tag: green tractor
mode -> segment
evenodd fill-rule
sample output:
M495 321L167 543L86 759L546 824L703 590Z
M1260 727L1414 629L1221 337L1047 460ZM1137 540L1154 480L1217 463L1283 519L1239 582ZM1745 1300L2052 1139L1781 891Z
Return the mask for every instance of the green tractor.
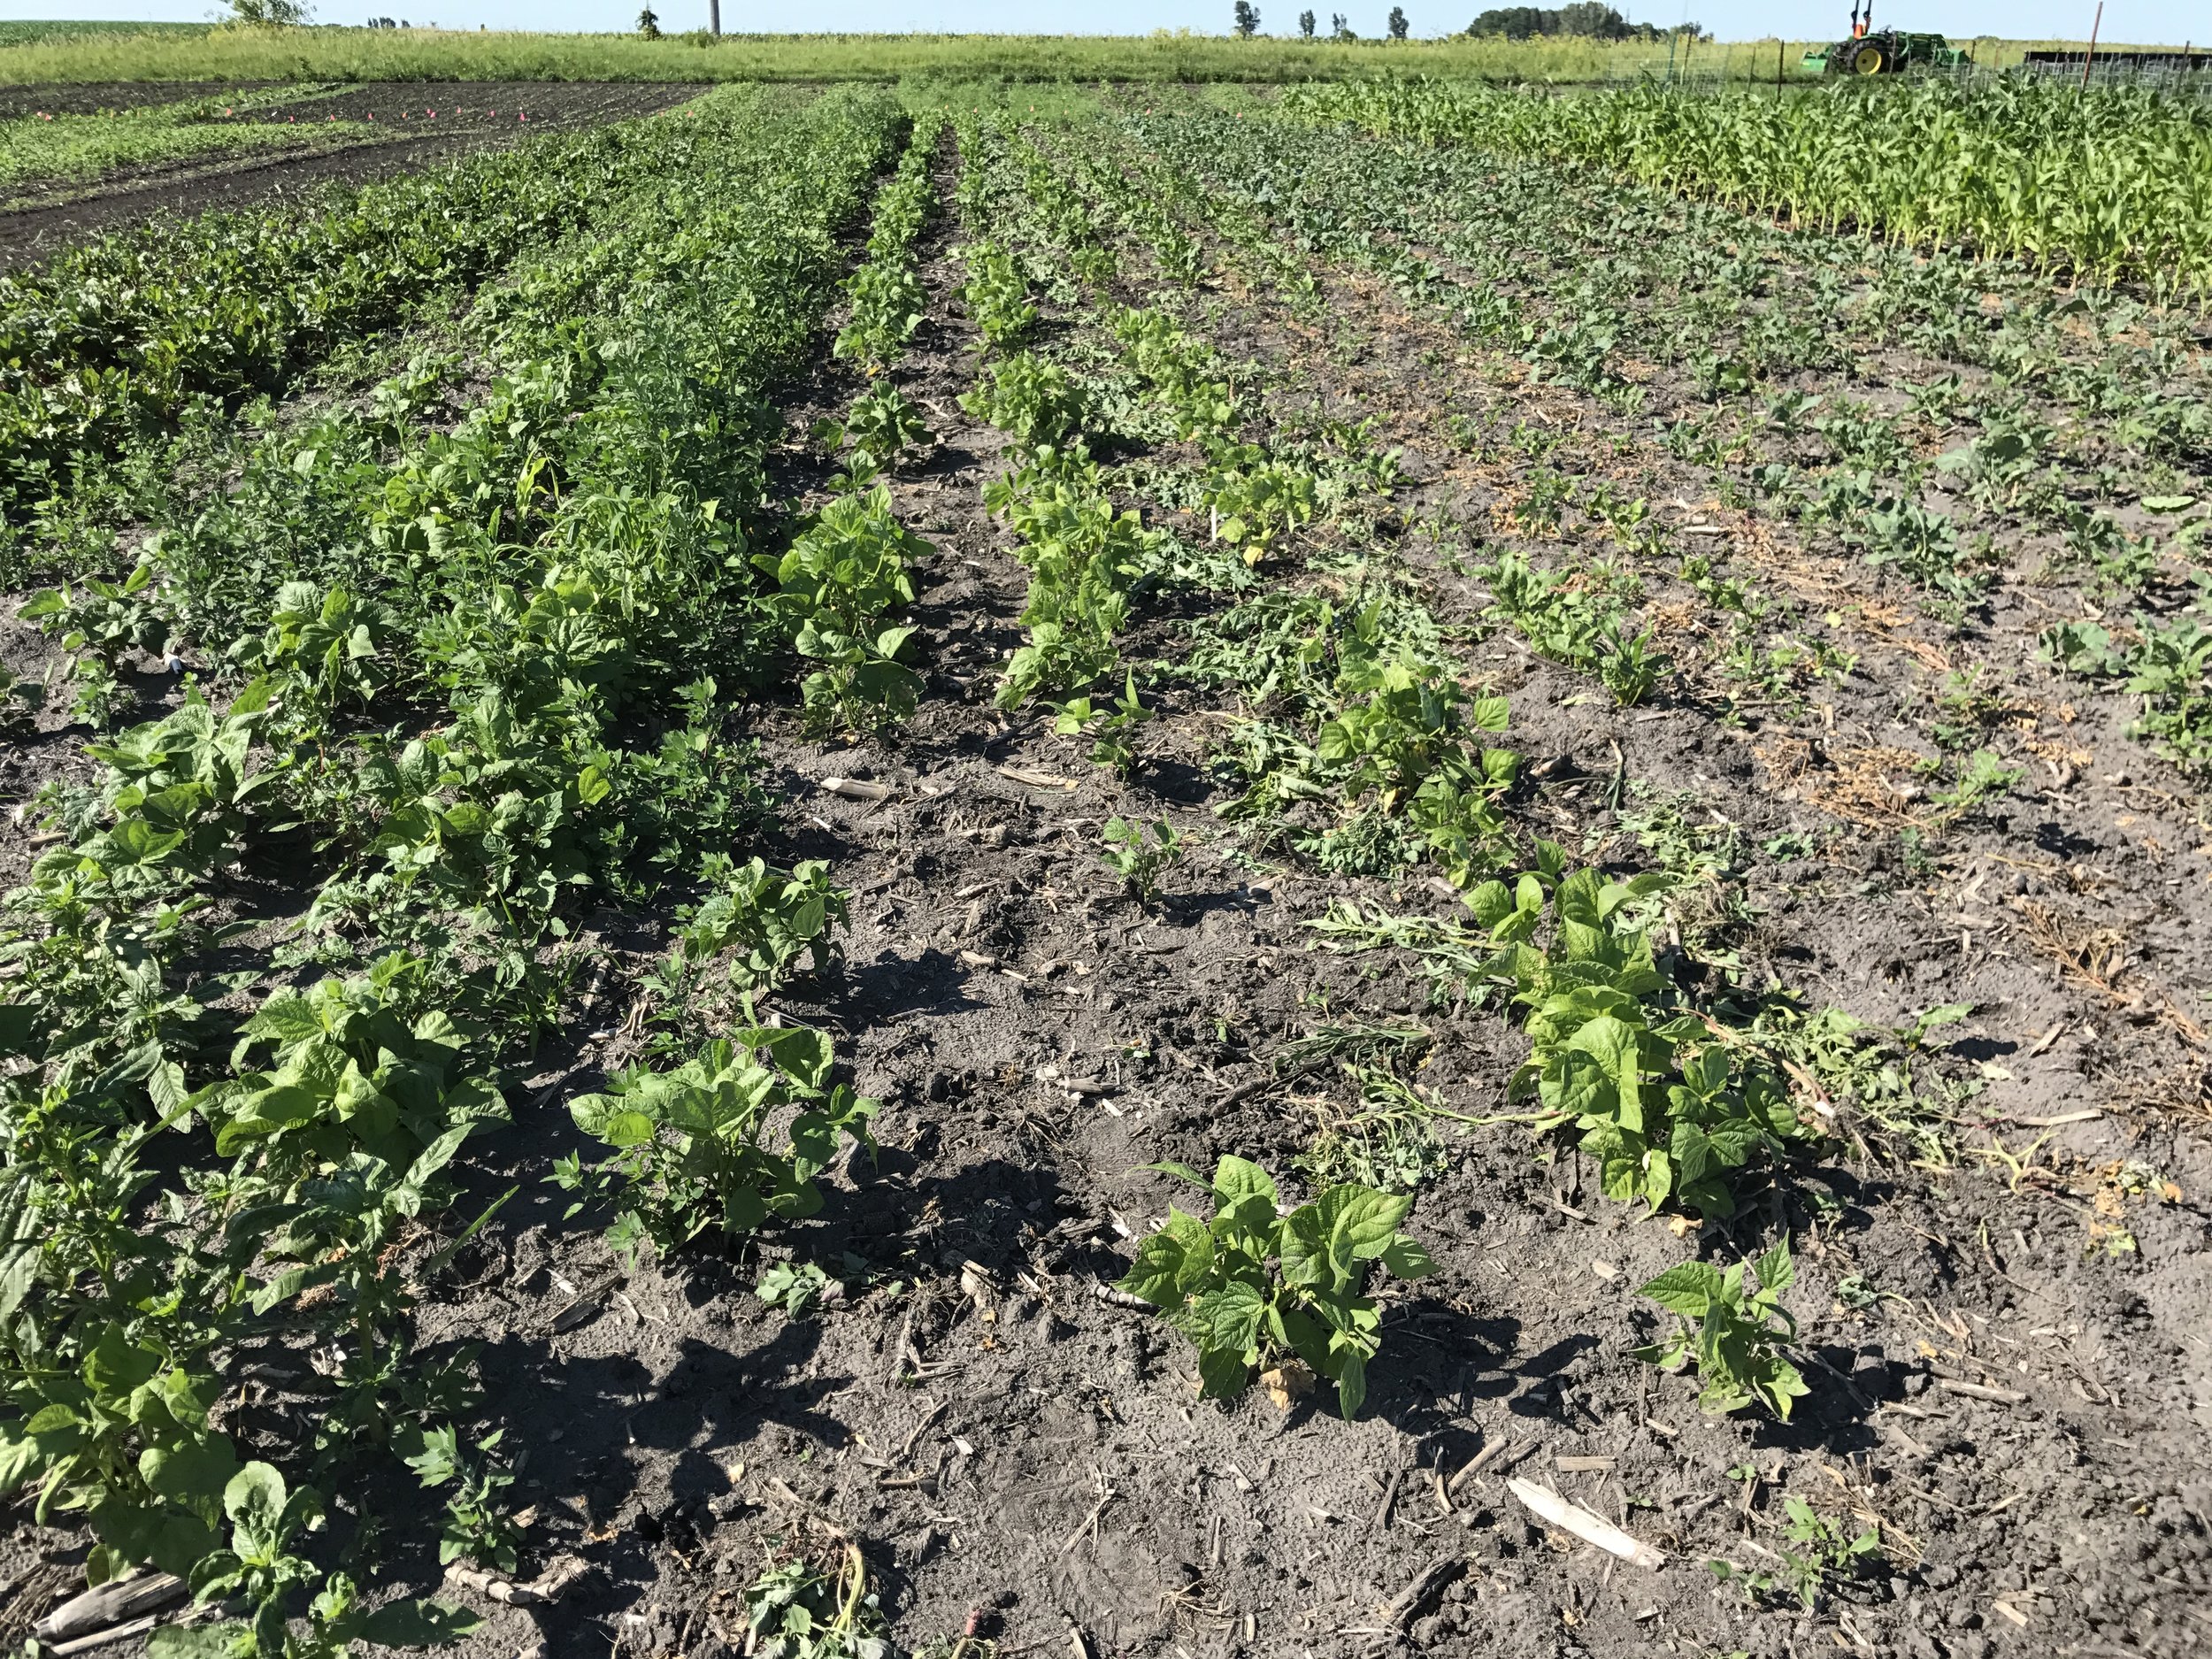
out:
M1871 29L1872 5L1870 0L1862 23L1857 0L1854 0L1852 36L1828 47L1806 53L1801 64L1808 74L1866 76L1899 73L1914 65L1953 69L1968 61L1964 50L1950 46L1943 35Z

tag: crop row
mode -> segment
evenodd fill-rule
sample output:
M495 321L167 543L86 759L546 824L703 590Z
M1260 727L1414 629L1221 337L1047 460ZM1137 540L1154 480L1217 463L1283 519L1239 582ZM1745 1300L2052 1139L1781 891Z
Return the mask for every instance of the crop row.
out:
M1212 757L1225 818L1244 835L1340 874L1398 875L1429 862L1466 891L1467 924L1426 924L1341 904L1315 924L1333 949L1408 948L1448 963L1460 995L1483 999L1502 985L1523 1012L1536 1053L1513 1085L1538 1108L1519 1117L1540 1132L1572 1131L1614 1198L1732 1214L1736 1172L1818 1137L1817 1118L1784 1073L1781 1032L1747 1012L1691 999L1654 958L1660 875L1616 883L1540 841L1525 849L1505 810L1518 757L1486 741L1509 718L1503 699L1470 696L1432 617L1379 565L1336 569L1358 585L1341 606L1298 580L1297 528L1310 518L1317 478L1303 474L1307 513L1232 537L1257 582L1201 581L1248 596L1194 625L1187 661L1144 664L1148 676L1236 694L1248 706ZM1016 708L1040 689L1081 693L1057 705L1061 732L1101 731L1095 759L1127 774L1132 731L1149 712L1113 643L1163 571L1162 534L1107 502L1112 487L1157 494L1173 472L1136 462L1103 469L1089 455L1100 435L1187 448L1201 458L1188 501L1206 507L1212 540L1225 533L1217 488L1225 470L1298 472L1272 443L1250 441L1266 416L1230 389L1252 379L1158 310L1127 310L1088 319L1111 329L1122 362L1106 384L1019 346L1036 310L1019 273L1028 258L1043 273L1118 269L1118 222L1164 257L1163 275L1187 264L1200 242L1092 165L1068 164L1112 206L1102 212L1018 135L967 129L962 202L969 224L1013 242L970 242L967 309L1000 354L968 402L1010 440L1013 467L986 495L1011 522L1030 579L1027 643L1010 659L998 701ZM1366 1282L1376 1265L1412 1279L1432 1266L1401 1225L1413 1207L1402 1174L1319 1183L1312 1202L1290 1207L1259 1165L1231 1155L1209 1179L1179 1165L1160 1166L1211 1193L1212 1219L1175 1212L1142 1245L1124 1288L1152 1302L1195 1344L1206 1392L1235 1395L1263 1369L1275 1383L1300 1366L1335 1382L1345 1410L1356 1411L1382 1327ZM1686 1323L1668 1359L1698 1365L1714 1410L1762 1402L1784 1416L1806 1386L1786 1358L1788 1249L1778 1247L1754 1271L1688 1263L1647 1288ZM1181 850L1172 829L1114 821L1105 855L1141 902ZM1125 691L1108 704L1097 682L1118 672ZM1395 1083L1417 1118L1437 1110Z
M2185 766L2200 764L2203 716L2188 695L2193 625L2183 611L2208 519L2193 515L2208 457L2204 364L2185 315L2125 303L2093 311L2035 291L2016 271L1951 260L1865 259L1848 239L1780 234L1704 204L1672 207L1629 185L1560 187L1542 168L1394 142L1342 148L1281 123L1181 116L1142 124L1137 150L1153 167L1172 161L1198 207L1266 211L1286 237L1380 277L1518 373L1594 398L1626 424L1655 414L1669 453L1713 472L1723 503L1793 525L1903 579L1930 615L1958 626L2007 573L2007 551L2027 536L2047 538L2045 569L2149 603L2117 649L2140 658L2055 650L2062 664L2121 681L2147 700L2142 732ZM1501 610L1549 656L1602 673L1616 694L1634 701L1658 682L1604 590L1641 580L1620 571L1544 572L1509 550L1490 572ZM1523 463L1511 520L1526 541L1555 540L1570 514L1601 526L1617 545L1647 557L1666 549L1648 501L1552 462L1553 443L1523 427L1511 446ZM1681 579L1731 615L1728 676L1746 687L1800 677L1789 664L1765 664L1757 636L1790 619L1687 555ZM1822 675L1846 659L1798 621L1787 651ZM1850 375L1851 384L1806 388L1806 372ZM1852 349L1853 338L1879 331L1889 343L1881 352ZM1987 287L2004 301L1994 313L1971 298ZM1740 251L1717 260L1715 238L1731 238Z
M764 593L749 558L778 420L767 394L804 366L843 265L836 239L904 123L887 98L739 96L699 123L690 173L613 219L603 242L534 268L490 325L499 377L450 432L425 416L405 376L363 410L268 434L223 515L162 527L129 581L59 592L38 609L96 679L148 648L194 664L180 708L93 745L98 775L42 799L55 845L9 900L0 1256L0 1481L37 1489L37 1514L81 1514L99 1537L92 1577L150 1560L247 1613L190 1651L280 1654L435 1640L467 1621L424 1603L367 1612L301 1548L326 1488L396 1456L449 1494L442 1552L511 1566L514 1531L495 1495L511 1479L495 1433L471 1445L468 1363L431 1364L411 1350L412 1297L503 1198L428 1258L396 1248L404 1226L452 1206L465 1143L506 1119L498 1061L574 995L573 917L680 883L695 894L667 972L730 959L771 976L825 938L838 902L819 872L734 865L723 850L764 809L747 752L721 733L724 692L763 681L804 618L802 582ZM812 1033L759 1032L718 1045L674 1031L682 1060L575 1104L612 1156L560 1173L617 1212L618 1236L675 1237L713 1218L730 1227L805 1206L826 1136L864 1133L868 1105L831 1081L829 1045ZM326 1401L310 1440L253 1457L212 1411L227 1373L308 1345L325 1355ZM219 973L207 953L246 930L278 945ZM286 1624L299 1587L320 1582L307 1650ZM634 273L616 293L593 284L609 250ZM764 1141L770 1113L797 1110L781 1149ZM680 229L680 259L653 258Z
M1466 82L1373 81L1298 86L1285 93L1284 107L1310 119L1352 121L1372 131L1608 167L1647 184L1702 195L1831 229L1851 225L1909 245L1962 244L1977 252L2023 256L2099 282L2136 281L2162 294L2202 296L2212 288L2212 120L2198 101L2147 88L2073 88L2043 78L1987 81L1911 80L1896 86L1847 83L1796 98L1708 95L1651 83L1594 96L1543 96Z
M50 498L68 496L88 458L171 426L195 399L229 400L280 388L342 343L391 326L433 290L472 288L527 251L619 210L632 194L680 172L711 137L688 115L605 127L578 135L534 139L513 149L358 188L334 187L306 210L284 205L222 212L119 231L63 251L35 267L0 276L0 357L12 371L0 392L0 515L17 525Z

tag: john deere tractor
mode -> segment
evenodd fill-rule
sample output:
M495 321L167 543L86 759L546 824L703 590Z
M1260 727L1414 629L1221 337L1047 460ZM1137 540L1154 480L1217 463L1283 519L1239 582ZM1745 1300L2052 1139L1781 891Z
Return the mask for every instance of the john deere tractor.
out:
M1866 76L1899 73L1912 66L1953 68L1967 61L1963 50L1950 46L1943 35L1871 29L1872 6L1869 0L1863 23L1855 0L1852 36L1831 46L1807 53L1801 62L1802 70L1809 74Z

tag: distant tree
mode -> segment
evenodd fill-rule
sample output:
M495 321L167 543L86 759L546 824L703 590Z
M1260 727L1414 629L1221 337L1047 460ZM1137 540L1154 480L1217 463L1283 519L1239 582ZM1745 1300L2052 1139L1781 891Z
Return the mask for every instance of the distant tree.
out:
M1308 39L1313 38L1316 33L1317 21L1315 12L1310 9L1300 13L1298 21L1302 35Z
M230 0L234 20L251 26L271 27L289 27L307 23L312 9L303 0Z
M1332 13L1332 39L1340 42L1355 41L1358 38L1354 31L1349 27L1344 14Z
M1623 39L1631 33L1630 26L1619 12L1601 0L1571 0L1571 4L1563 6L1557 13L1557 31L1567 35L1609 40Z
M1240 38L1249 39L1258 29L1261 14L1250 0L1235 0L1234 12L1234 33Z
M1518 5L1486 10L1477 16L1466 32L1471 35L1500 36L1517 41L1559 32L1559 12L1531 6Z
M651 41L662 37L657 15L649 5L641 11L637 19L637 29L641 37Z
M1409 24L1402 6L1393 5L1386 24L1389 38L1394 41L1405 41L1408 35Z

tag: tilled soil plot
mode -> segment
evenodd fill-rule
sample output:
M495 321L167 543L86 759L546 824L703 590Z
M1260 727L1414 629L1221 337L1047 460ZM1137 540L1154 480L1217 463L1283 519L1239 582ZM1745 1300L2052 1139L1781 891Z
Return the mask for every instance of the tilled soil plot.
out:
M72 184L56 193L67 198L0 214L0 268L40 258L66 242L165 213L189 214L290 196L328 182L363 183L521 140L534 131L565 130L647 114L681 104L706 88L677 83L441 82L370 84L250 112L256 122L296 120L302 130L298 150L251 150L232 158L132 170L90 185ZM313 129L332 120L389 125L388 136L318 139ZM225 88L191 85L164 88L174 97L200 97ZM35 88L36 93L105 94L120 88ZM78 110L119 106L79 100Z
M928 321L895 379L932 415L936 449L889 482L901 520L937 545L910 612L931 654L920 712L887 740L825 749L787 708L758 718L791 837L772 856L828 858L853 907L842 968L779 1000L786 1016L828 1029L879 1112L879 1154L845 1161L822 1215L778 1233L764 1256L626 1263L541 1179L575 1144L562 1105L645 1052L644 1002L598 996L513 1094L518 1126L490 1140L460 1214L520 1187L420 1318L432 1353L478 1343L488 1406L516 1447L529 1564L588 1563L551 1604L526 1607L449 1585L488 1616L463 1652L716 1655L745 1648L742 1594L766 1559L853 1544L906 1647L972 1659L964 1629L1010 1655L1895 1655L1941 1659L2055 1654L2178 1659L2212 1639L2212 1486L2202 1436L2212 1387L2201 1033L2185 996L2205 979L2203 870L2148 852L2122 811L2183 846L2187 811L2131 796L2113 757L1953 835L1947 885L1901 869L1894 794L1847 787L1846 745L1879 746L1899 717L1884 697L1926 642L1866 639L1865 667L1818 726L1723 725L1689 697L1624 711L1500 632L1467 627L1472 670L1512 702L1516 820L1592 856L1646 863L1623 809L1686 793L1753 843L1805 842L1713 892L1710 926L1745 972L1889 1025L1941 1002L1977 1005L1911 1059L1967 1092L1976 1133L1939 1154L1850 1118L1832 1152L1761 1191L1739 1229L1655 1218L1605 1198L1582 1160L1514 1124L1452 1125L1409 1223L1440 1271L1390 1294L1365 1409L1348 1423L1325 1395L1202 1402L1189 1346L1111 1285L1168 1205L1203 1203L1149 1164L1248 1156L1282 1175L1348 1108L1345 1080L1285 1047L1326 1027L1399 1032L1427 1055L1421 1087L1470 1118L1500 1112L1529 1041L1501 1008L1436 1001L1413 956L1321 952L1308 926L1340 897L1440 919L1460 910L1437 882L1344 879L1233 851L1207 763L1225 711L1187 683L1158 685L1135 779L1119 786L1043 714L993 708L1002 658L1020 643L1025 575L982 492L1008 466L1003 437L956 403L979 373L949 223L927 244ZM1279 408L1317 398L1379 415L1375 442L1404 450L1382 539L1440 623L1470 626L1490 601L1460 559L1514 483L1464 464L1451 420L1601 426L1560 388L1511 385L1471 405L1453 338L1369 281L1328 272L1316 307L1285 304L1231 274L1186 307L1225 356L1256 362ZM1789 1423L1700 1413L1694 1385L1634 1357L1662 1321L1636 1287L1695 1250L1727 1261L1755 1234L1789 1233L1809 1394ZM1099 864L1100 826L1114 815L1167 818L1194 849L1147 906ZM1788 1586L1794 1503L1881 1546L1804 1607ZM1548 1488L1660 1552L1660 1566L1614 1558L1540 1523L1509 1481ZM231 1406L232 1432L289 1440L317 1409L301 1378L270 1377ZM790 1320L753 1294L764 1265L787 1258L844 1272L823 1308ZM1152 603L1123 641L1127 661L1180 657L1205 596ZM1808 592L1840 592L1862 573L1778 541L1760 552ZM795 433L845 410L858 384L830 366L787 410ZM584 936L642 970L664 947L659 932L601 917ZM798 505L819 503L826 467L795 441L786 482ZM1690 528L1733 524L1684 471L1678 516ZM427 1529L388 1540L392 1559L431 1583ZM1090 321L1048 319L1044 347L1080 348ZM2119 752L2118 717L2092 717L2077 741ZM1110 301L1156 303L1133 258ZM422 1500L396 1486L369 1499L386 1516ZM1201 541L1204 522L1147 512Z
M144 108L224 94L241 94L263 88L276 83L247 81L232 82L157 81L100 82L65 84L25 84L0 86L0 120L40 114L85 114Z
M1877 1020L1947 998L1979 1005L1940 1065L2014 1086L1993 1152L1936 1171L1898 1153L1825 1161L1759 1199L1759 1221L1793 1234L1811 1394L1790 1424L1701 1416L1693 1386L1632 1357L1660 1324L1635 1287L1684 1256L1683 1233L1603 1199L1580 1161L1509 1125L1455 1134L1411 1222L1442 1271L1392 1297L1365 1412L1346 1423L1324 1399L1201 1402L1189 1348L1108 1286L1181 1188L1145 1165L1241 1153L1284 1172L1344 1097L1337 1079L1270 1063L1322 1022L1422 1028L1432 1051L1423 1086L1471 1116L1495 1110L1528 1044L1500 1013L1433 1006L1412 962L1316 954L1304 925L1348 893L1402 911L1451 912L1433 890L1254 870L1202 848L1146 910L1095 862L1101 821L1141 811L1207 833L1209 710L1171 689L1134 784L1119 789L1038 718L992 710L998 664L1018 641L1024 574L980 502L1003 441L957 407L978 359L957 304L958 265L928 267L932 321L897 379L936 419L934 457L892 486L902 518L940 547L913 612L934 653L921 713L893 742L824 751L773 718L761 730L796 809L795 856L828 856L854 896L849 964L793 1014L832 1031L881 1110L879 1156L850 1160L828 1209L772 1249L856 1275L826 1311L788 1322L750 1294L762 1263L696 1258L631 1270L526 1188L471 1288L425 1319L453 1341L485 1340L484 1376L505 1421L528 1426L541 1555L572 1550L603 1569L543 1611L498 1610L471 1653L505 1653L541 1635L553 1653L711 1654L743 1645L741 1594L768 1555L829 1537L856 1541L906 1643L973 1630L1012 1652L1354 1655L1402 1646L1465 1654L2190 1654L2204 1639L2205 1191L2212 1169L2199 1127L2158 1111L2086 1108L2078 1053L2162 1029L2125 996L1961 939L2014 884L2012 825L1975 841L1980 904L1956 924L1884 873L1888 849L1763 866L1742 897L1756 917L1742 955ZM1686 710L1617 717L1582 702L1587 683L1496 640L1478 660L1510 695L1532 785L1517 810L1568 839L1604 836L1622 776L1713 803L1755 837L1803 826L1805 803L1768 792L1749 738ZM1325 331L1248 293L1207 308L1218 337L1301 388L1386 411L1387 442L1405 446L1402 512L1481 509L1441 430L1455 387L1423 363L1421 324L1359 283L1335 283ZM1873 1570L1835 1578L1813 1609L1745 1581L1786 1571L1793 1502L1883 1540ZM1664 1554L1660 1570L1615 1560L1538 1523L1507 1480L1548 1486ZM609 1005L582 1050L530 1080L555 1103L639 1051L633 1011ZM1409 563L1440 617L1479 610L1472 587L1417 551ZM1130 640L1129 659L1182 649L1178 619L1154 613ZM2071 856L2124 881L2131 848L2082 841ZM839 412L854 388L833 376L793 420ZM511 1180L549 1155L518 1130Z

